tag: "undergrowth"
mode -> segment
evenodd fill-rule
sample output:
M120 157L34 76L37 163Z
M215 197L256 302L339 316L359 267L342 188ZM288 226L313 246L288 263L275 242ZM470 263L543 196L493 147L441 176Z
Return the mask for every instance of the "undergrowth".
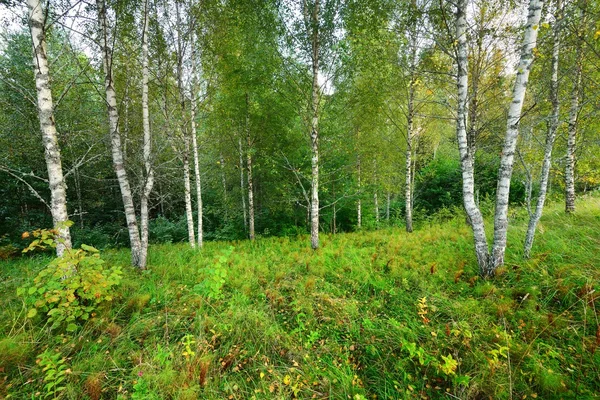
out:
M128 266L129 255L126 250L102 252L106 264L122 268L123 276L110 307L102 307L72 333L27 316L28 307L16 294L17 288L29 283L50 260L41 256L2 263L0 273L0 397L20 399L51 395L67 399L199 399L280 399L287 398L368 399L457 398L464 399L595 398L600 391L600 327L599 323L600 269L597 252L600 247L600 200L596 198L581 199L576 215L566 216L559 205L549 207L541 220L531 260L522 259L522 241L528 220L521 209L512 216L506 263L493 280L482 281L478 278L470 231L462 215L426 224L410 235L396 228L322 237L322 248L315 252L309 249L307 237L261 239L254 242L210 242L199 252L182 245L151 246L148 271L138 272Z

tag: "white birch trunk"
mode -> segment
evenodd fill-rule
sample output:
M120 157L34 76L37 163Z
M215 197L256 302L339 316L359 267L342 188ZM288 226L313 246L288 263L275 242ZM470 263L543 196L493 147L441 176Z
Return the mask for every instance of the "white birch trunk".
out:
M192 248L196 247L193 216L193 210L191 196L190 165L189 167L190 141L186 125L185 97L183 83L183 58L184 60L182 37L182 24L179 7L179 3L175 1L176 10L177 32L177 82L179 94L179 99L181 115L181 132L184 144L184 148L182 156L183 162L184 188L184 195L185 209L188 232L188 239L189 243Z
M467 0L458 0L457 4L456 25L457 55L457 89L458 93L457 102L457 139L461 164L463 198L464 208L473 231L475 250L481 275L486 271L489 257L489 251L485 232L483 216L475 201L474 190L474 172L473 159L467 139L467 129L466 124L467 118L468 78L467 36L466 8Z
M373 161L373 182L375 186L373 197L374 203L374 210L376 223L378 226L379 222L379 205L377 189L377 162L375 158Z
M109 37L106 6L104 0L97 0L97 9L101 35L100 40L101 49L103 54L103 66L105 77L105 89L110 131L112 160L113 160L113 167L117 176L123 203L130 241L132 257L132 264L137 267L140 267L141 243L131 189L124 165L120 131L118 124L119 118L117 106L117 102L113 79L112 50L110 45L111 41Z
M238 140L239 154L239 158L240 180L240 189L242 194L241 199L242 197L242 205L244 224L244 229L247 230L248 228L248 222L246 202L246 194L244 180L244 172L243 151L242 140L241 137Z
M184 144L183 161L184 185L184 194L186 218L188 231L188 240L191 247L195 248L196 244L194 228L193 213L191 194L191 189L190 168L189 163L190 141L186 132L184 130L183 135Z
M148 207L149 197L152 191L154 180L154 172L152 167L151 152L151 136L149 116L148 93L148 81L149 77L148 58L148 27L149 19L148 0L145 1L144 18L142 36L142 106L143 144L144 178L144 184L141 197L140 212L141 248L139 267L142 269L146 268L147 261L149 230L149 212Z
M197 244L199 248L203 248L203 211L202 192L201 177L199 163L199 155L197 139L196 116L196 109L197 105L196 98L197 87L196 62L194 47L194 37L192 32L190 35L190 46L192 49L192 57L191 61L192 65L192 83L190 100L191 98L191 129L192 149L194 160L194 172L196 189L197 211Z
M389 224L390 216L390 208L391 198L391 194L388 190L386 198L386 220Z
M246 128L247 150L247 161L246 159L247 167L248 191L249 230L249 239L254 242L255 236L254 204L253 182L252 163L252 142L251 140L248 109L249 105L249 98L247 93L246 96Z
M528 17L518 69L513 91L512 100L508 112L507 130L499 168L496 198L496 208L494 222L494 240L488 268L484 271L483 276L493 276L497 268L504 264L504 257L506 245L508 222L508 207L510 186L518 134L519 123L530 71L533 59L533 49L536 44L543 1L539 0L530 0L528 10Z
M312 18L312 30L311 34L312 54L312 88L311 109L312 113L311 124L311 146L312 152L311 163L312 167L311 180L311 246L314 251L319 247L319 145L319 137L318 133L319 115L319 86L318 82L319 60L319 54L320 48L318 24L320 1L315 0Z
M53 101L50 86L50 80L49 69L46 51L45 24L45 15L40 0L28 0L30 30L33 43L33 60L37 97L38 114L48 175L49 188L51 193L51 202L50 209L53 220L54 229L58 232L56 248L57 256L61 257L66 249L71 249L71 240L69 227L67 223L68 219L66 193L66 186L62 169L60 147L59 147L53 111Z
M576 139L578 127L578 116L580 108L579 94L581 82L583 57L582 40L579 36L576 48L577 54L576 58L575 75L573 79L573 86L571 96L571 102L569 114L568 125L567 150L566 154L565 177L565 211L568 213L575 213L575 166L576 158L575 154L576 148ZM579 17L581 18L580 27L578 30L578 36L583 33L580 32L585 25L585 19L586 15L583 9Z
M559 116L560 106L558 94L558 74L559 64L560 40L561 1L556 0L556 15L553 30L552 72L550 90L550 99L553 107L547 134L545 145L544 157L541 171L540 182L540 191L535 210L530 217L524 245L524 254L525 258L529 258L534 239L536 228L543 211L547 192L549 175L551 167L552 153L554 143L559 122ZM529 191L531 187L531 181L530 179ZM530 191L528 195L530 198Z
M360 155L358 155L357 164L357 179L358 189L357 212L357 228L360 229L362 228L362 198L361 200L362 193L361 189L362 191L361 184L362 186L361 168L361 159Z

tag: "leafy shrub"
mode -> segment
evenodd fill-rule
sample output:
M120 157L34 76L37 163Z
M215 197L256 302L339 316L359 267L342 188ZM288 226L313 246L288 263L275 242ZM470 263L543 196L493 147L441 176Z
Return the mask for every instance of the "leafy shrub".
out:
M31 286L25 285L17 290L18 295L25 297L26 303L31 307L28 312L28 317L33 318L39 313L43 313L47 317L52 329L66 324L67 331L73 331L77 329L76 322L88 319L97 309L101 303L112 301L115 293L115 287L120 284L122 273L119 267L105 268L104 261L100 258L98 250L93 247L82 244L80 249L67 250L62 257L54 259L48 266L38 273ZM25 251L38 247L55 246L54 232L41 230L38 237Z
M45 383L44 387L45 393L44 398L57 398L61 392L65 390L66 386L59 386L65 381L68 369L65 363L66 359L62 357L60 353L47 350L39 355L39 365L42 369L44 376L43 380Z
M197 293L208 297L212 299L221 299L223 295L221 290L226 281L227 271L225 264L229 256L233 250L231 246L225 250L213 267L206 270L206 276L204 280L194 286L193 291Z
M186 222L184 218L182 218L177 221L172 221L162 216L160 216L150 222L149 231L151 243L167 243L180 242L186 240L188 235Z

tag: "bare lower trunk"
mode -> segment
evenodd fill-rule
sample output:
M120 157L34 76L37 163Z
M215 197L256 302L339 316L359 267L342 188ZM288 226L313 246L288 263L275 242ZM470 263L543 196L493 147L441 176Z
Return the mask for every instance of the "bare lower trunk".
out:
M377 189L377 162L375 158L373 161L373 168L374 166L373 175L373 182L375 186L374 193L373 192L374 209L375 219L377 226L379 223L379 205Z
M142 36L142 103L143 135L144 185L142 191L140 210L141 248L139 268L143 269L146 267L147 261L149 234L149 218L148 205L149 199L154 183L154 173L151 163L151 136L149 118L148 93L148 80L149 76L148 63L148 23L149 21L148 0L146 0L144 12L144 18Z
M191 58L192 70L191 105L190 104L191 122L191 129L192 149L194 160L194 172L196 189L197 211L197 244L199 248L203 248L203 211L202 192L201 177L199 163L199 156L197 139L196 118L196 109L197 105L196 98L197 85L196 68L196 63L193 30L190 34L190 46L192 49L192 60Z
M255 238L254 204L253 182L252 159L252 142L250 132L249 107L249 96L246 92L246 124L247 156L246 162L247 164L248 193L249 229L249 238L252 242Z
M49 186L51 194L51 202L50 209L53 220L54 229L58 232L56 251L58 257L62 256L65 250L71 248L71 240L69 227L67 223L68 219L66 193L66 185L63 174L61 158L53 112L53 101L50 86L50 80L48 63L46 51L45 24L45 14L40 0L28 0L30 29L33 43L33 55L38 111L48 177Z
M473 159L468 142L466 129L467 113L466 109L468 94L468 71L467 44L466 0L459 0L457 5L456 24L457 56L457 88L458 94L457 101L457 140L461 162L463 201L466 214L473 231L475 250L481 275L486 271L489 257L489 251L485 234L483 217L480 210L475 201L474 190L474 174Z
M551 79L551 91L550 96L553 107L547 134L543 161L540 179L540 191L535 210L530 217L524 245L524 257L529 258L534 239L536 228L543 211L547 192L549 176L551 165L553 147L559 122L559 116L560 106L558 94L558 76L559 62L560 40L560 30L559 26L561 19L561 1L557 0L556 3L557 10L553 30L552 74ZM531 187L531 180L529 180L529 191ZM527 195L530 199L530 190Z
M387 192L386 201L386 220L389 224L390 216L390 211L391 195L389 191Z
M97 0L98 16L101 36L100 40L103 56L103 65L105 77L105 89L110 131L112 160L119 185L125 213L130 241L132 257L132 265L140 267L141 243L131 189L125 168L122 149L120 132L118 124L119 118L117 106L117 102L113 79L111 39L109 38L106 12L106 8L104 0Z
M504 257L506 245L508 222L508 208L510 185L513 168L515 151L519 132L518 128L528 80L533 58L533 49L536 45L539 24L543 2L539 0L530 0L528 11L528 17L518 69L513 91L512 100L508 112L507 128L503 150L500 163L496 196L496 209L494 221L494 239L490 262L487 269L483 271L483 276L493 276L497 268L504 264Z
M361 190L361 160L359 155L357 163L357 169L358 197L359 195L357 202L357 227L359 230L362 226L362 209Z
M191 115L191 128L192 148L194 159L194 172L196 189L197 205L197 244L200 249L203 245L203 211L202 192L201 177L199 165L199 156L197 140L197 132L195 120L195 108L196 104L195 99L195 90L192 94Z
M568 128L567 148L565 172L565 212L570 213L575 212L575 166L576 158L575 154L576 148L576 140L578 125L578 116L580 107L579 94L581 82L583 57L582 40L578 36L578 40L576 48L577 52L574 81L571 96L571 104L569 113ZM579 31L585 26L585 9L581 9L581 23ZM579 35L583 33L579 32Z
M188 231L188 240L191 247L195 248L196 244L195 237L193 215L193 211L191 197L190 166L189 168L189 154L190 146L189 139L186 133L184 133L184 145L185 147L183 155L184 188L184 194L186 218Z
M242 197L242 205L244 225L245 230L249 229L248 228L248 222L246 202L246 194L244 180L244 171L243 152L242 141L241 136L238 141L239 153L239 158L240 180L240 189L242 194L241 199Z
M312 50L312 88L311 109L312 113L311 124L311 147L312 151L311 164L312 168L311 179L311 245L312 249L317 249L319 245L319 146L318 123L319 125L319 87L318 80L320 44L319 41L318 21L319 11L319 0L315 0L312 16L312 23L313 25L311 34Z
M405 158L405 203L406 203L405 210L405 215L406 231L410 233L413 231L412 220L412 158L410 131L409 133L407 147Z

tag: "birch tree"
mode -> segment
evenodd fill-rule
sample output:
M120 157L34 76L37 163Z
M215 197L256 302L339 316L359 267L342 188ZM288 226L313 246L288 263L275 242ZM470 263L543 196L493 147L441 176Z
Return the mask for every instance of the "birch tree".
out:
M113 78L112 39L109 34L109 29L106 4L104 0L96 0L98 21L100 33L100 44L103 60L103 64L106 102L108 114L111 146L111 152L114 170L117 176L125 213L131 248L132 260L132 265L141 268L145 268L141 263L141 258L142 248L130 183L125 169L119 124L119 115L117 105L117 101Z
M499 167L496 195L496 208L494 220L494 239L490 262L482 271L484 276L493 276L497 268L504 264L504 257L506 245L508 224L508 212L510 185L514 162L514 158L519 131L519 124L529 76L533 59L533 50L536 45L543 2L539 0L529 0L528 15L517 73L512 94L512 101L509 107L506 134Z
M530 0L528 8L528 14L518 67L512 94L512 100L509 107L506 132L499 170L496 197L496 210L494 220L494 237L491 254L489 251L481 212L475 201L474 190L474 154L469 145L467 136L468 60L466 10L467 0L459 0L457 4L456 21L456 49L458 101L457 108L457 138L459 149L463 182L463 201L468 218L473 230L475 247L480 273L484 278L493 276L497 268L503 264L506 245L506 239L508 224L508 200L520 119L530 70L533 60L533 49L536 45L537 37L542 6L542 2L538 0Z
M61 157L54 117L54 107L50 84L50 77L48 61L46 51L45 13L40 0L27 0L29 12L29 24L33 47L33 61L37 98L38 115L44 149L44 153L48 175L48 182L51 194L51 200L50 209L52 216L54 228L58 233L58 239L56 249L58 257L62 256L65 250L71 248L71 240L68 222L66 191L66 185L63 173Z
M565 212L570 213L575 213L575 179L576 149L576 143L578 127L578 118L581 106L580 103L580 96L583 62L583 38L585 26L586 13L585 12L586 2L576 3L580 7L580 23L576 30L577 36L575 69L573 77L573 82L568 122L567 149L566 154L565 177Z
M551 166L553 148L559 123L560 102L559 101L559 82L558 78L560 46L560 28L562 8L561 0L556 0L555 6L556 8L554 21L552 29L553 44L552 49L552 72L550 84L550 100L552 104L552 109L544 149L544 155L540 178L540 189L535 210L530 216L524 247L524 257L529 258L534 239L536 228L543 211L548 187L548 183Z
M149 199L154 183L154 171L152 167L151 150L152 142L151 137L148 98L148 81L149 77L148 56L148 35L149 13L149 0L146 0L144 6L142 32L142 114L143 136L143 157L144 169L143 173L144 181L140 203L140 219L141 241L141 249L139 265L142 269L146 267L147 259L149 231L148 226L149 221L148 208Z

